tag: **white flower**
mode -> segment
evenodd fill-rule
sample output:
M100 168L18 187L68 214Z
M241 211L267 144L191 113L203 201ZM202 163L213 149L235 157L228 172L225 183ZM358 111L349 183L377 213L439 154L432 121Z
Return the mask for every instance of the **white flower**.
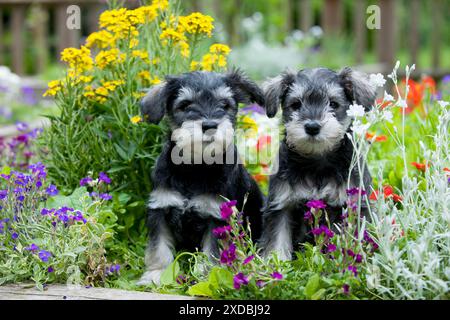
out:
M352 127L352 131L354 132L358 135L365 135L365 134L371 125L370 123L363 124L361 123L355 123Z
M402 99L400 99L397 101L397 105L402 108L406 108L408 107L407 104L406 100Z
M383 87L386 81L381 73L376 73L378 74L370 74L369 79L370 84L375 87Z
M392 123L393 121L393 115L391 111L387 110L383 112L383 120L384 118L387 122Z
M437 101L441 108L444 108L450 104L449 102L441 100L440 100L438 101Z
M365 111L363 106L356 104L352 104L346 112L349 117L356 117L354 118L363 117L365 112Z
M389 102L394 101L394 97L386 92L385 90L384 92L384 96L383 100L386 102Z

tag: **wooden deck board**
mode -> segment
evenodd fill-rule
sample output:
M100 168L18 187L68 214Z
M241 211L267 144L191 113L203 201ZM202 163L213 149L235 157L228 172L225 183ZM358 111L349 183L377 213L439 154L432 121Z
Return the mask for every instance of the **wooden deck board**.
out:
M49 285L44 291L40 291L31 285L29 284L14 284L10 285L0 286L0 300L195 300L194 297L153 293L147 292L128 291L117 289L98 288L72 287L64 285Z

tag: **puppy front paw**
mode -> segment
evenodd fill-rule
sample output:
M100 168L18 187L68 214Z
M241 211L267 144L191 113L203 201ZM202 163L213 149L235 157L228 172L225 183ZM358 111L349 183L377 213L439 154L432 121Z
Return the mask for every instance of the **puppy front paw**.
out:
M144 273L139 280L138 279L137 285L148 285L152 284L159 285L160 283L161 276L164 271L164 269L157 269L155 270L149 270Z

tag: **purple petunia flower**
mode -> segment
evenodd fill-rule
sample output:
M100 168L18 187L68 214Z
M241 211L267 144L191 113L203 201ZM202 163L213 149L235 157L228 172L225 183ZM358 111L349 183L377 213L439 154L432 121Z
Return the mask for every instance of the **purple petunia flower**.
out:
M281 273L277 272L273 272L271 275L272 278L278 280L279 280L283 279L283 275Z
M111 182L111 180L106 173L102 172L100 172L99 175L99 182L102 182L106 184L110 184Z
M28 247L27 247L24 249L30 251L34 252L40 249L39 248L36 244L32 243L34 244L32 244Z
M343 287L343 292L346 296L347 295L349 294L350 288L348 284L344 284Z
M105 200L107 201L112 199L112 195L106 194L108 193L102 193L104 194L100 194L99 197L100 199Z
M265 284L266 283L262 280L258 280L257 279L256 284L259 288L262 288Z
M236 290L239 290L242 285L248 285L249 281L247 277L241 272L237 274L236 274L233 279L233 285Z
M53 273L54 272L54 268L50 266L47 268L47 272L49 273Z
M18 233L14 232L11 234L11 238L14 240L18 238L19 237Z
M41 250L38 254L39 258L44 262L48 262L49 258L52 256L51 253L45 250Z
M24 122L17 121L16 124L16 129L19 131L23 132L28 130L29 128L28 124Z
M8 194L8 191L6 190L0 190L0 200L2 200L6 198Z
M233 243L231 243L228 249L223 250L221 254L220 262L229 266L233 265L232 264L236 259L236 245Z
M346 190L347 194L347 195L351 196L358 195L361 190L361 196L366 195L366 192L363 190L356 187L349 189Z
M231 231L231 226L227 225L228 226L223 226L215 228L212 230L214 237L219 238L217 239L222 239L226 238L227 234Z
M237 204L237 202L236 200L232 200L232 201L225 202L220 205L220 213L223 220L228 220L231 216L233 213L233 209L231 208Z
M350 271L355 275L353 276L357 276L357 274L358 274L356 266L350 265L349 267L348 265L348 270Z
M362 255L361 254L357 254L355 258L355 262L357 263L361 263L362 261Z
M58 194L59 192L56 186L52 184L50 184L50 186L45 190L47 194L47 195L52 196L54 196Z
M79 186L84 186L90 183L90 181L91 183L93 179L90 177L85 177L81 179L79 183L81 185Z
M321 200L311 200L306 203L306 205L307 207L317 209L322 209L326 208L326 204Z
M46 171L46 167L40 162L35 163L37 164L32 164L27 167L32 171L32 173L40 179L46 179L47 174Z
M255 256L254 255L250 255L250 256L246 258L243 262L243 265L245 265L249 263L253 260Z

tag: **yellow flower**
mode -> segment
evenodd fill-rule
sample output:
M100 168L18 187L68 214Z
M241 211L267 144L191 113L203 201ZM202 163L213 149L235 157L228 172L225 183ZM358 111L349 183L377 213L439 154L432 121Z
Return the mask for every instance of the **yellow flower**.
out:
M161 40L165 40L164 44L167 44L167 40L171 40L176 43L183 41L187 41L187 40L183 33L181 33L172 28L167 28L161 33L160 38Z
M132 52L132 56L135 57L139 58L145 61L145 62L149 62L149 57L148 52L141 50L133 50Z
M153 85L156 85L162 82L161 81L158 77L153 77L155 78L151 79L150 83Z
M98 54L95 59L95 61L97 65L100 69L103 69L109 65L116 62L122 62L125 56L124 54L120 54L119 50L115 48L114 48L110 50L100 51Z
M231 50L227 45L221 44L214 44L210 46L209 51L210 53L222 55L228 56L231 51Z
M61 60L69 64L70 68L75 70L79 73L86 71L91 70L93 66L93 61L90 55L91 54L90 50L86 47L82 45L81 49L71 48L67 48L62 51L61 56Z
M43 95L44 97L51 96L55 96L57 92L61 91L62 87L62 84L60 80L55 80L48 83L48 89Z
M227 60L224 55L219 55L218 57L217 64L219 67L224 68L227 66Z
M197 12L195 12L187 16L180 16L179 21L180 24L183 28L185 32L192 34L196 34L203 33L210 37L211 37L214 27L213 23L214 19L210 16Z
M138 77L143 80L146 81L150 82L151 78L150 73L149 71L142 71L138 73Z
M178 45L180 46L181 51L181 55L186 58L190 56L190 48L189 44L185 41L180 41Z
M138 100L139 100L145 96L147 94L144 92L134 92L133 95L133 97L137 99Z
M153 0L152 3L152 7L153 7L157 8L161 10L165 10L167 9L169 5L169 1L167 0Z
M195 71L198 70L201 65L201 63L197 61L192 61L190 65L190 69L191 71Z
M104 28L113 33L115 37L124 39L130 36L137 37L139 34L136 28L136 25L141 24L145 22L145 18L141 11L133 10L128 10L125 8L119 8L121 9L116 9L104 11L100 16L99 21L100 27Z
M139 14L140 14L145 22L150 22L156 19L157 15L158 17L157 11L157 7L153 5L149 6L143 6L136 9L134 10Z
M142 121L142 118L139 116L135 116L131 118L130 121L134 124L136 124Z
M87 37L86 42L86 47L89 48L93 47L94 45L101 49L103 49L109 47L113 47L115 44L116 38L109 32L105 30L100 30L102 31L94 32Z
M113 91L119 86L124 84L126 82L122 80L114 80L112 81L102 81L102 86L108 91Z

